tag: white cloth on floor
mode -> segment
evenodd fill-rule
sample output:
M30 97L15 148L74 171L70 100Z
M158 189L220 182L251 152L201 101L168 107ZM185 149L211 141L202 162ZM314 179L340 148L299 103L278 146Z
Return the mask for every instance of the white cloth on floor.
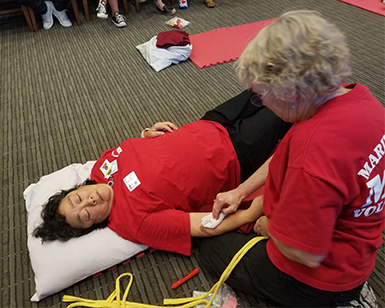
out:
M157 39L156 35L147 42L137 46L136 47L141 53L144 58L154 70L158 72L163 69L166 68L172 64L177 64L188 59L191 53L192 49L192 45L190 44L183 46L173 46L166 48L156 48Z
M217 227L223 220L226 216L226 214L222 213L221 212L218 219L214 219L212 215L212 213L211 213L208 215L204 216L201 220L201 224L203 227L213 229Z

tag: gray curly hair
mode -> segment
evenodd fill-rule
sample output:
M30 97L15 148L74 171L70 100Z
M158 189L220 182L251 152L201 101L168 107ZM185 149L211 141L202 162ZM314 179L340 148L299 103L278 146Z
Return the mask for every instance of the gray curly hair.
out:
M265 84L277 97L282 98L297 95L299 99L312 100L325 97L337 89L351 73L350 58L350 52L344 34L333 24L322 18L318 12L312 11L292 11L284 14L260 31L256 37L250 42L236 63L236 69L237 75L242 84L248 88L253 84Z

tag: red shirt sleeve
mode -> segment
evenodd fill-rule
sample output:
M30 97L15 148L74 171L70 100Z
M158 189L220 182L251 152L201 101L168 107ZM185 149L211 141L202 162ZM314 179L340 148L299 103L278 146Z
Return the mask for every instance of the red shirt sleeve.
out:
M144 218L137 232L137 240L138 242L154 248L183 254L189 256L191 253L191 241L190 220L189 213L180 210L172 209L168 209L157 212L148 213Z
M342 198L336 190L327 183L299 168L289 168L286 173L284 182L280 194L275 194L275 198L270 194L265 194L265 198L264 202L270 203L266 214L269 219L269 225L268 229L272 236L278 240L290 246L311 254L325 254L329 251L337 218L342 209L343 203Z

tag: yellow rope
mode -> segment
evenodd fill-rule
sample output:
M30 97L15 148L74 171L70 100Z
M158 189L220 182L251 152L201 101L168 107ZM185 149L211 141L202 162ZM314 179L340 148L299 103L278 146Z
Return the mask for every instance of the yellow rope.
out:
M143 304L134 302L129 302L126 300L133 281L133 275L130 273L124 273L117 278L116 283L116 288L106 300L95 300L85 299L78 297L66 295L63 296L63 302L75 302L66 307L69 308L83 306L81 307L102 308L153 308L166 307L147 304ZM210 308L212 302L217 294L220 286L230 275L232 271L248 250L252 248L255 244L264 239L268 239L265 237L255 237L248 242L238 251L222 274L217 283L212 287L210 291L203 295L194 297L175 299L164 299L164 305L179 305L172 308L186 308L193 307L200 304L206 304L205 308ZM128 275L130 279L122 299L120 297L120 279ZM211 292L213 294L210 300L205 299Z

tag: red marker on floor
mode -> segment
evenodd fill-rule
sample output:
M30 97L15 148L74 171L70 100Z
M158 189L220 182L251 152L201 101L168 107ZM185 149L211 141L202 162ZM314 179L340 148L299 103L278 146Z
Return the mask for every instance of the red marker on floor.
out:
M172 285L172 289L175 289L183 283L185 282L194 276L199 273L199 269L195 268L197 269L195 269L184 277L173 284Z

